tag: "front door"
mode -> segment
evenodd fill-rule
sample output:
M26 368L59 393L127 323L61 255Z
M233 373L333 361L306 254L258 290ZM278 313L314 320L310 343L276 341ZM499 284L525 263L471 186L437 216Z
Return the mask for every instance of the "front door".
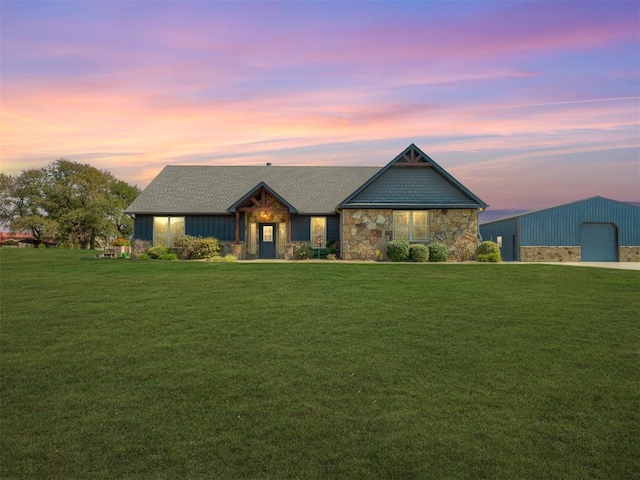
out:
M260 258L276 258L276 224L259 224L259 254Z

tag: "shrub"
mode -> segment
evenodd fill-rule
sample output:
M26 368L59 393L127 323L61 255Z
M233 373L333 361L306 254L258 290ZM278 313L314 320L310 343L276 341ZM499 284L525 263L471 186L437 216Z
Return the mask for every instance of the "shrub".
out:
M233 263L237 261L237 257L231 254L230 254L223 256L223 262L226 263Z
M483 242L479 244L477 250L477 254L488 254L495 253L500 254L500 250L497 244L497 243L490 241L483 241Z
M449 252L448 253L448 248L445 244L438 242L433 243L429 244L429 261L434 262L443 262L447 261Z
M414 244L410 246L410 253L409 257L411 262L427 262L429 259L429 249L426 245L422 244Z
M314 254L314 252L312 248L305 244L302 244L298 249L296 255L298 259L304 260L312 258Z
M197 237L186 235L179 235L174 240L174 247L180 259L188 259L192 258L193 252L193 247Z
M223 257L219 255L217 255L207 259L208 262L216 263L220 263L223 262Z
M193 241L192 246L192 252L189 258L196 259L207 259L215 256L219 256L221 252L221 247L219 242L216 238L210 237L204 238L197 238Z
M490 253L481 253L477 254L477 261L480 262L490 262L495 263L502 262L502 261L500 253L492 252Z
M328 253L326 259L332 261L337 259L335 258L337 258L335 253Z
M459 239L452 245L450 249L450 253L456 261L464 262L465 261L472 260L476 252L477 246L477 241L472 240L471 236L466 236Z
M151 260L151 256L147 254L141 254L136 257L139 260L143 260L148 261L146 260Z
M152 259L158 259L163 255L167 254L172 253L169 247L162 245L159 246L151 247L147 250L147 255Z
M375 247L369 244L362 243L358 243L352 251L352 257L356 260L375 260L375 251L376 253Z
M122 237L118 237L113 241L112 245L116 247L122 246L126 246L130 245L130 241Z
M172 252L168 253L166 253L159 256L158 259L159 260L164 260L173 261L178 260L178 255Z
M339 247L339 243L335 241L332 241L328 243L326 249L328 255L331 254L337 254L338 249Z
M392 261L397 262L409 261L410 251L410 243L406 240L402 239L400 240L393 240L388 243L387 248L387 255Z

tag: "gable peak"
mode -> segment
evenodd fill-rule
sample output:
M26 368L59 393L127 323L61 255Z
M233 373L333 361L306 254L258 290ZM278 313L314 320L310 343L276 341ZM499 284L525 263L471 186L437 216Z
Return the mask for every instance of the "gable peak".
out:
M406 165L419 165L421 164L425 166L430 164L428 157L424 154L412 143L399 157L395 162L395 164Z

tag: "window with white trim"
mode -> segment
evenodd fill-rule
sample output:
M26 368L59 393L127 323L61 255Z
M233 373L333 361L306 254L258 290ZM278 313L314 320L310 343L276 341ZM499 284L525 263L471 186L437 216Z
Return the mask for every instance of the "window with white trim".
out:
M163 245L168 246L172 246L176 237L185 233L185 217L154 217L153 222L153 245L156 246Z
M428 241L428 212L424 210L418 210L414 211L393 211L393 231L394 239L405 239L409 241L422 242Z
M326 217L311 217L311 244L312 248L326 248Z

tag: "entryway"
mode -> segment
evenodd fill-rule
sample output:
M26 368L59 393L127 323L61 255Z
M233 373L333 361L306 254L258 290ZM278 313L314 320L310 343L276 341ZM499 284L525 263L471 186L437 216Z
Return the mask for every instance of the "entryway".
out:
M268 224L259 224L259 257L263 259L276 259L276 237L277 233L276 224L272 223Z

